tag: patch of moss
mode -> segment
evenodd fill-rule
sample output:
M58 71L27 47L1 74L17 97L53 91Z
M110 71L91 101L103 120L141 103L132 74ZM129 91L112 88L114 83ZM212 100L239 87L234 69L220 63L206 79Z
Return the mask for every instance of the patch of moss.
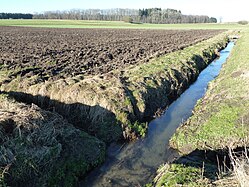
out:
M64 154L60 157L62 157L55 166L51 176L48 181L49 186L76 186L77 182L78 182L79 178L84 177L88 171L97 166L103 162L105 158L105 144L83 132L80 132L80 137L83 142L79 142L75 141L79 138L69 138L75 134L68 135L65 140L65 145Z
M129 120L128 115L128 113L123 111L117 111L116 113L116 117L118 121L119 121L123 124L127 124L125 125L129 128L128 129L126 128L125 132L125 136L130 137L132 133L134 133L139 136L141 137L145 137L148 128L148 124L147 122L143 123L138 121L133 122Z
M69 187L76 186L78 179L79 176L83 176L88 170L89 172L89 165L84 159L80 160L73 160L65 161L65 163L59 168L58 169L54 175L53 174L49 180L48 185L51 186L55 187L64 186Z
M202 172L200 168L196 168L194 167L188 166L181 164L171 164L167 170L165 172L160 178L156 185L157 187L168 186L166 187L185 186L193 186L191 187L198 186L205 186L205 185L202 181L201 183L202 177Z
M84 177L88 171L97 166L103 162L105 158L105 152L106 151L102 150L98 157L93 160L94 161L89 162L88 158L87 158L83 155L86 153L82 153L82 158L75 158L71 156L60 162L62 164L58 164L55 171L54 172L51 176L48 182L49 186L68 186L66 187L76 186L76 185L80 178ZM89 151L86 148L85 152ZM95 149L94 147L91 148Z
M146 122L144 123L136 121L133 123L130 122L128 125L128 127L130 127L132 131L139 135L141 137L145 137L148 127L148 123Z

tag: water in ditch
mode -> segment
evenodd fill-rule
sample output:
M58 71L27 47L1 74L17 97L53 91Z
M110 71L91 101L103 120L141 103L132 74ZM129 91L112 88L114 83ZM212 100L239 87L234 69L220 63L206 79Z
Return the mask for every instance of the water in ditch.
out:
M201 72L196 82L191 85L176 101L172 103L161 117L150 122L147 137L142 139L122 145L111 145L108 150L108 156L106 162L101 166L97 168L88 175L84 182L81 183L80 186L142 186L147 183L152 181L158 167L167 161L172 160L177 153L170 149L168 145L169 140L179 125L191 116L192 111L198 99L200 99L205 93L209 82L213 80L219 73L223 63L224 63L229 55L234 43L230 42L225 49L220 52L220 57L212 62L208 67Z

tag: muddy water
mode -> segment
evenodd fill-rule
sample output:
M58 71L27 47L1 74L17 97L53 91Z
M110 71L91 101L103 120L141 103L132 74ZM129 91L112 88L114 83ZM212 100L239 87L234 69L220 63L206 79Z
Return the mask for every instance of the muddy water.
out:
M174 151L169 149L168 144L169 140L175 131L177 127L191 115L191 112L197 101L199 99L203 96L206 90L208 83L218 75L222 65L227 59L234 44L231 41L226 48L220 52L221 56L210 64L206 69L201 72L196 82L187 89L176 101L172 103L166 111L161 117L150 122L147 137L143 139L123 145L110 145L108 152L108 157L104 165L94 170L80 186L141 186L153 180L156 171L159 166L167 161L172 160L176 154Z

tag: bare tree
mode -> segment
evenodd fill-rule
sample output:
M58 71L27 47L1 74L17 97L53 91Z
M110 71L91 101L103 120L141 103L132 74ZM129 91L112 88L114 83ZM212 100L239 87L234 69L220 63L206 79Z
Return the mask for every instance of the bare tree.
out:
M82 10L78 9L74 9L67 11L47 11L40 14L35 14L32 18L39 19L65 19L88 20L97 20L116 21L120 21L127 20L128 17L133 22L152 23L159 24L159 23L163 24L174 23L204 23L217 22L217 18L209 18L208 16L190 15L183 15L180 10L170 9L153 8L143 9L125 9L118 8L114 9L84 9Z

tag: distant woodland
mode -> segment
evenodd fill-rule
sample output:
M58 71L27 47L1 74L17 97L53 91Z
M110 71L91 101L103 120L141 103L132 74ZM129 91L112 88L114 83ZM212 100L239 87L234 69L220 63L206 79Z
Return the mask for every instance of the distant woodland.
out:
M145 9L123 9L117 8L115 9L76 9L65 11L48 11L31 15L32 14L18 14L0 13L0 19L21 19L19 18L26 19L64 19L87 20L92 20L115 21L123 21L137 23L151 23L160 24L183 23L216 23L218 19L211 17L211 18L207 16L203 15L183 15L180 10L170 9L153 8Z
M32 19L33 17L33 15L31 14L15 13L0 13L0 19Z

